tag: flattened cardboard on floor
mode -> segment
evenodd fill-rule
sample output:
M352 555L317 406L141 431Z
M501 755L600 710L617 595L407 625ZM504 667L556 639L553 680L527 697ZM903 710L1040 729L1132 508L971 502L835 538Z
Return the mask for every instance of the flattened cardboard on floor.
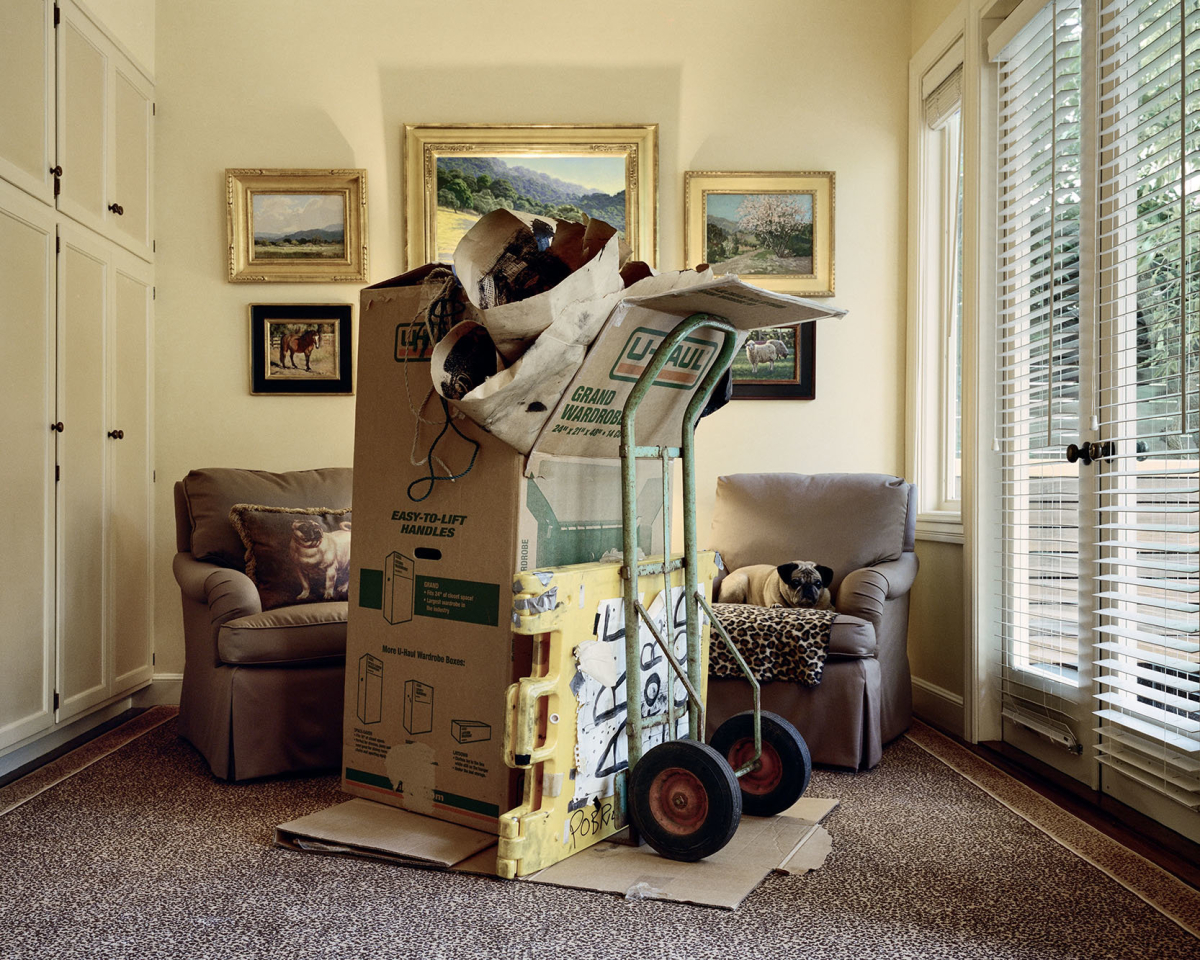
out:
M448 868L490 847L494 863L495 837L487 833L425 817L395 807L356 798L327 809L277 826L274 833L274 844L288 849L380 859L411 866Z
M773 871L802 872L822 866L826 854L828 833L818 824L798 816L744 818L731 843L708 859L691 864L665 859L648 847L605 842L584 850L524 880L502 881L496 878L495 836L362 799L355 799L276 827L275 845L298 851L362 857L400 864L488 876L496 882L534 882L614 893L632 899L660 899L734 909ZM788 812L824 817L838 802L810 798ZM788 867L799 862L807 865L803 871Z

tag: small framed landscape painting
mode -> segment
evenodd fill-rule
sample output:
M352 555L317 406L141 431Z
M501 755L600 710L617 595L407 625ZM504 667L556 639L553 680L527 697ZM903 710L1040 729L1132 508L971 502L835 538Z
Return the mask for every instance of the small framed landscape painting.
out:
M351 304L251 304L250 309L251 351L251 395L353 395L352 370Z
M405 126L403 171L406 225L406 261L408 270L427 262L451 262L459 239L480 217L498 208L579 221L594 217L613 225L632 250L633 258L655 265L657 256L657 125L444 125L410 124Z
M365 170L228 169L226 174L229 281L265 282L360 281L367 280L367 210Z
M736 274L751 283L770 290L807 297L834 295L834 176L833 172L761 173L687 171L685 175L685 264L709 263L716 274Z
M815 398L815 323L810 322L795 326L751 330L743 349L735 356L731 365L734 399L781 399L810 400Z

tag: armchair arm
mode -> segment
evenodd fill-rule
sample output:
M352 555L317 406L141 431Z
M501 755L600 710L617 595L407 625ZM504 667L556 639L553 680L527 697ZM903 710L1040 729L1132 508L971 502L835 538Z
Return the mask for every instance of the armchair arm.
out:
M211 612L214 631L229 620L256 614L262 611L261 600L256 587L247 575L240 571L196 560L188 553L176 553L173 564L175 577L184 595L190 599L208 606Z
M900 558L853 571L844 578L838 590L836 608L838 612L860 617L869 621L878 630L882 617L885 601L895 599L907 593L913 585L919 564L915 552L904 552Z

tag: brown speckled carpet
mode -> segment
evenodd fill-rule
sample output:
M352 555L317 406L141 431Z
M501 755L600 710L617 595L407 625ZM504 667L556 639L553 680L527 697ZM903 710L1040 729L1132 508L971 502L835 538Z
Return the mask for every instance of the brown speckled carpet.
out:
M23 958L512 958L897 958L1096 958L1197 960L1200 940L1123 884L1045 833L1011 795L995 799L965 777L983 778L963 760L963 775L932 754L944 739L922 727L887 748L879 768L863 774L816 770L809 795L842 798L826 822L835 844L824 869L802 876L771 875L734 913L659 901L627 901L609 895L285 851L271 846L273 826L344 800L333 776L231 785L212 779L200 755L176 736L173 720L150 731L0 816L0 959ZM1169 907L1186 925L1200 922L1185 889ZM1170 889L1170 883L1154 874L1141 887Z

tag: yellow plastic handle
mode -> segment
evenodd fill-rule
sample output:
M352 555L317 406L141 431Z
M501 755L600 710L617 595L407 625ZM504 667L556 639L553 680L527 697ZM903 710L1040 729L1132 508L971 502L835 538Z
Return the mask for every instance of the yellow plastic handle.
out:
M528 768L553 756L557 740L548 733L546 742L542 747L534 748L537 734L538 704L540 699L554 692L558 684L558 675L544 677L527 677L508 687L506 694L506 705L508 720L505 726L504 749L504 760L510 766L516 768Z

